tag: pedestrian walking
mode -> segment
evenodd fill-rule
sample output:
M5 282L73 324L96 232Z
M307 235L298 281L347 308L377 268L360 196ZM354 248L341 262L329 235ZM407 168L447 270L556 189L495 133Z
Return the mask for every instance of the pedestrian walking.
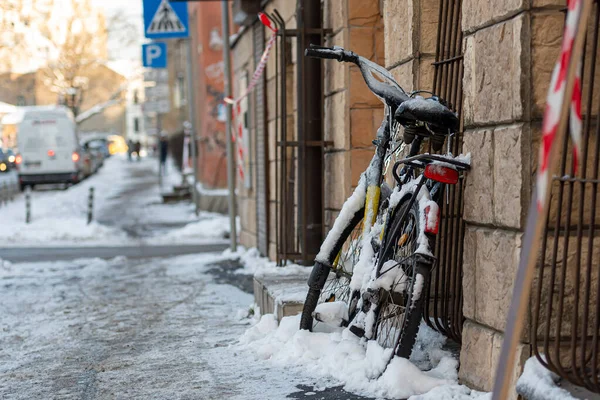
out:
M141 143L138 141L136 141L135 144L135 151L137 155L137 161L139 162L141 159Z
M128 139L127 144L128 149L127 150L128 157L128 161L132 162L132 153L134 149L134 144L132 140L130 139Z
M160 137L159 149L160 165L160 169L159 174L163 176L166 172L166 164L168 149L168 138L166 132L162 131Z

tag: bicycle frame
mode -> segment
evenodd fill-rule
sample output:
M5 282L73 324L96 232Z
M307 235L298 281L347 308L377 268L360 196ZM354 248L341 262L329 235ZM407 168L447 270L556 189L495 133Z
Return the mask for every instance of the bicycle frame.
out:
M366 185L365 208L365 216L363 222L362 233L363 237L369 233L378 215L379 205L381 194L381 186L383 178L384 163L391 139L391 133L390 129L391 123L392 113L389 106L386 106L383 121L378 129L376 138L374 142L376 145L376 151L365 173Z

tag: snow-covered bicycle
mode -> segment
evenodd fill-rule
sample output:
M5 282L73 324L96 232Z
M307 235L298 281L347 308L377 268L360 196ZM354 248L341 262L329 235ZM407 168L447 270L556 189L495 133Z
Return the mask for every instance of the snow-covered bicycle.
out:
M469 168L469 157L455 158L449 155L419 154L423 141L429 139L435 151L442 149L447 136L452 136L459 128L458 116L448 108L444 101L433 95L426 99L418 95L423 92L406 93L385 68L340 47L311 46L306 51L306 56L354 63L358 66L368 87L385 105L384 117L374 141L375 153L352 195L347 199L320 249L308 282L309 289L301 317L300 329L320 329L318 325L347 326L355 335L376 341L384 347L395 349L391 354L406 358L410 356L420 324L425 294L435 260L431 250L438 232L439 204L442 200L445 185L458 183L462 172ZM394 164L392 172L395 182L393 191L384 181L387 167L393 154L398 155L407 144L411 147L408 157Z

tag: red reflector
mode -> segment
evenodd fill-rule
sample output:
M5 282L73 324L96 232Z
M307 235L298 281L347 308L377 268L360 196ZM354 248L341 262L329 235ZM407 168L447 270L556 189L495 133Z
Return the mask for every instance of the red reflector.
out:
M439 230L439 207L435 202L425 207L424 211L425 217L425 232L432 234L437 234Z
M78 153L74 152L72 155L72 159L74 163L75 162L79 161L80 157Z
M459 179L459 175L458 171L450 167L445 166L438 164L429 164L425 167L424 176L427 178L439 182L447 184L456 184Z
M48 150L47 154L49 157L53 157L55 156L55 152L52 150Z

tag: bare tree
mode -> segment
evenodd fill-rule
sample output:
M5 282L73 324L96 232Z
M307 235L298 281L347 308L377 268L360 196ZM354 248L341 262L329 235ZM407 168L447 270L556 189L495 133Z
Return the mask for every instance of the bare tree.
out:
M24 0L4 0L0 2L0 71L10 71L13 66L13 57L10 56L11 53L26 51L25 47L28 18L24 5Z
M63 14L59 25L45 24L41 26L41 32L51 45L52 50L46 66L43 70L44 74L44 82L53 92L57 93L59 101L71 108L74 114L78 115L86 94L89 79L87 73L92 67L102 64L107 61L107 28L103 15L93 9L89 0L69 0L70 12Z
M121 86L106 94L106 98L90 98L88 92L98 80L98 74L109 59L107 46L109 35L121 46L128 46L134 43L139 34L135 25L122 13L114 13L107 19L102 12L93 7L90 0L0 0L0 71L12 71L15 63L22 60L29 61L33 69L40 68L43 86L56 95L57 102L71 108L76 117L83 111L95 110L93 115L124 100L124 91Z

